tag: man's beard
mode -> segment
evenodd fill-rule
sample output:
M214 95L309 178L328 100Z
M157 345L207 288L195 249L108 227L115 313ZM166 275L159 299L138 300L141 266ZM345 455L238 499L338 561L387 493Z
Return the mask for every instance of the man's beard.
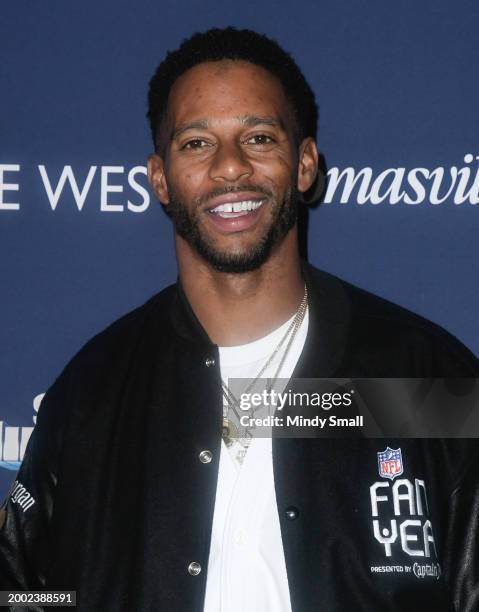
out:
M180 200L171 194L170 200L167 210L174 223L176 231L208 263L217 271L228 273L244 273L257 269L266 262L275 246L282 240L297 221L298 191L293 187L286 192L282 201L278 202L271 193L255 186L245 185L234 189L222 189L208 194L207 199L228 193L243 191L254 191L266 196L272 208L269 226L265 230L264 234L260 236L256 244L250 246L242 252L236 253L221 251L214 246L213 241L201 233L198 217L201 201L196 203L194 210L190 213ZM267 206L266 201L262 206Z

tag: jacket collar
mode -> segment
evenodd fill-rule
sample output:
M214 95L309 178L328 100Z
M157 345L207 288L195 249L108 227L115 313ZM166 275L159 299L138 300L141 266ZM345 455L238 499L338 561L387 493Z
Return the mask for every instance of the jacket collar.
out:
M351 319L351 305L342 281L333 276L315 268L304 261L302 267L303 275L308 288L309 300L309 322L306 342L293 374L297 378L326 378L331 377L337 372L345 352Z
M308 288L309 304L309 324L306 342L293 374L294 377L310 378L319 377L331 377L337 371L345 351L351 317L351 306L343 283L335 277L315 268L306 262L301 262L302 273ZM214 346L189 304L179 279L171 303L170 317L175 332L186 342L212 349Z
M176 291L171 302L170 312L170 316L173 328L182 339L190 343L201 345L214 346L202 325L194 313L188 301L178 276L176 287Z

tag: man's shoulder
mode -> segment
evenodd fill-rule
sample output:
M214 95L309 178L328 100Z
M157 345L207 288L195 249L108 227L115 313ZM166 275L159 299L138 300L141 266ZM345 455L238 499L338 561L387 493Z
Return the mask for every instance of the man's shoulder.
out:
M451 336L445 330L438 325L406 308L359 287L332 274L308 264L308 272L312 281L320 296L320 301L326 298L332 307L348 308L350 317L368 326L373 324L396 326L406 326L422 330L428 333Z
M106 360L119 360L126 357L139 345L144 344L144 348L149 346L168 333L171 308L172 303L175 298L177 285L173 284L154 295L141 305L117 319L100 332L91 338L78 352L70 362L69 367L74 369L88 365L93 368L97 365L104 364Z
M321 307L322 302L332 318L339 316L347 327L345 339L349 353L362 354L363 359L384 359L385 363L396 360L403 363L416 361L417 371L429 371L436 376L445 375L455 376L470 375L479 376L479 362L469 349L450 333L439 325L414 312L319 269L308 265L308 273L317 295L318 307L315 314L320 318L323 314Z
M95 410L99 399L121 394L128 378L133 374L134 379L154 368L157 355L165 345L171 344L171 314L177 294L177 285L170 285L150 298L142 305L120 317L99 333L93 337L74 355L56 378L48 390L42 402L38 423L49 422L48 427L61 428L66 418L70 418L73 413L84 414L90 410ZM69 405L69 410L65 410L65 405Z

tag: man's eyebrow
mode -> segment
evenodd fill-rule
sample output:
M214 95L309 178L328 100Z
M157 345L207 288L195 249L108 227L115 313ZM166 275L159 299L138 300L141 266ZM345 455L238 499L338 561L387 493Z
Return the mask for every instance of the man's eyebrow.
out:
M200 119L202 120L197 120L189 122L182 124L174 129L171 136L171 140L173 140L186 131L192 129L207 129L209 124L207 119Z
M268 116L244 115L244 116L235 117L239 122L248 127L253 127L261 125L266 125L279 128L284 131L286 131L285 126L282 120L274 117ZM207 119L202 119L182 124L174 129L171 136L172 141L186 131L192 129L208 129L209 123Z
M260 125L266 125L274 127L278 127L285 131L285 126L282 120L274 117L268 116L244 115L246 116L238 117L238 118L243 124L249 127L254 127Z

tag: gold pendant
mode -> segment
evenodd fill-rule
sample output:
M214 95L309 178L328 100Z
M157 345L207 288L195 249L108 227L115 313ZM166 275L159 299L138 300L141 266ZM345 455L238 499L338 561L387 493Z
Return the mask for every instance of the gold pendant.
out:
M234 442L237 437L237 430L235 426L228 419L224 417L223 419L222 432L222 437L227 447L231 446Z

